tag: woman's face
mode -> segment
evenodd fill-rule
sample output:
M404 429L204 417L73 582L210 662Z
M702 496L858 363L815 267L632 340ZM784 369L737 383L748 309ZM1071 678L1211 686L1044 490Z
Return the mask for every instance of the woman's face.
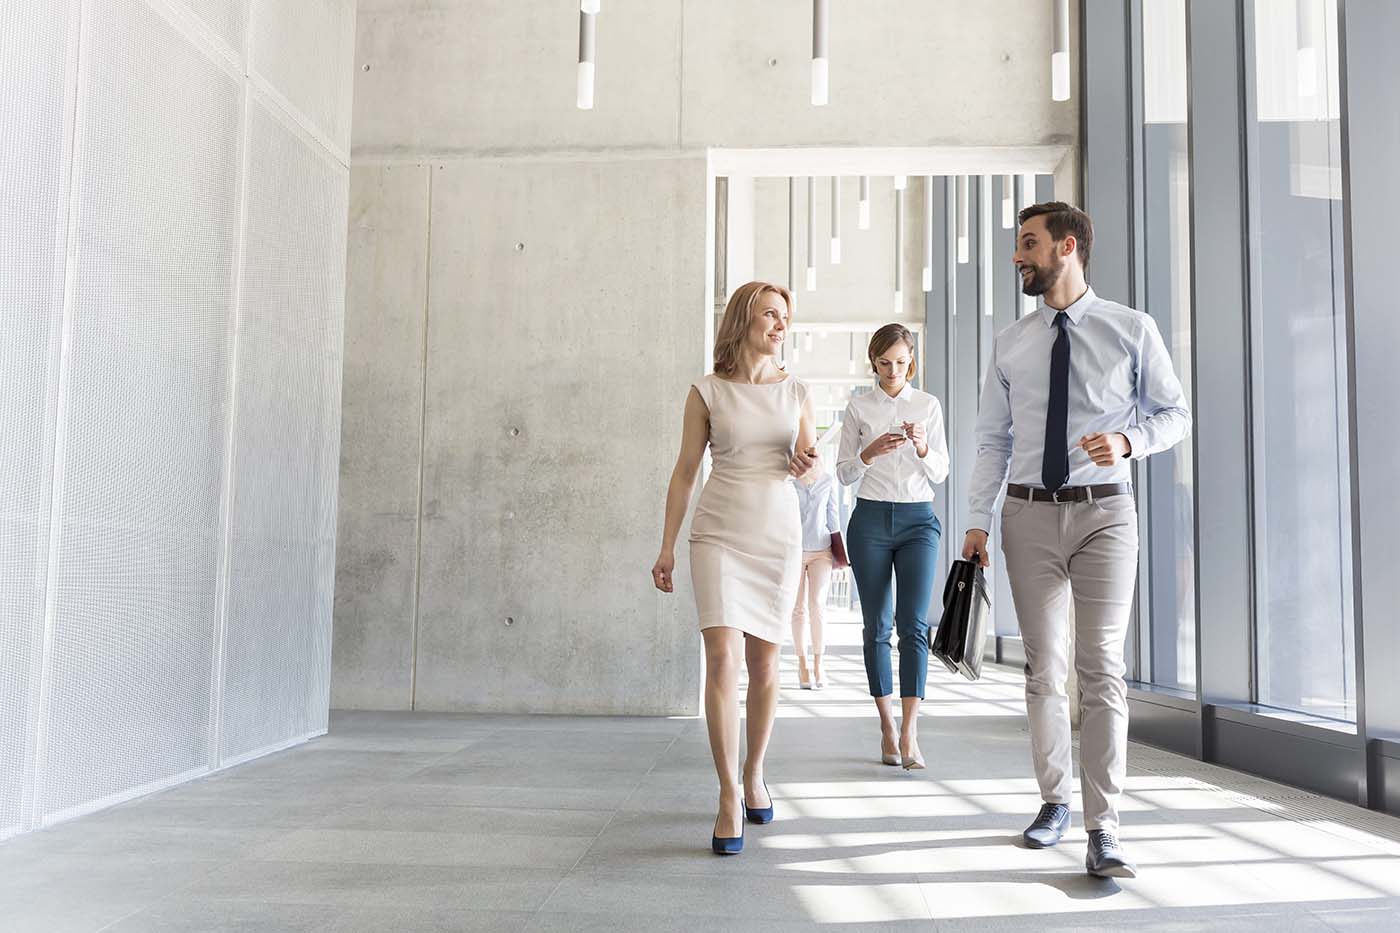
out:
M772 292L765 292L761 297L750 324L746 342L754 354L773 356L778 354L785 338L789 314L786 304L780 295Z
M875 369L882 387L897 391L906 384L912 359L911 348L902 341L898 341L875 358Z

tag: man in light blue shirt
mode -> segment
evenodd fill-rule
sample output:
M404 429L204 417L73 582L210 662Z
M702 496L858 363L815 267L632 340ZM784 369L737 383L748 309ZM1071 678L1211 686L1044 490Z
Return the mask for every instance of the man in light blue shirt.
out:
M1119 798L1126 768L1127 710L1123 654L1137 574L1138 536L1129 462L1172 447L1189 433L1190 417L1182 389L1155 323L1150 316L1096 296L1084 277L1092 244L1092 222L1082 211L1062 202L1047 202L1022 210L1014 260L1026 295L1043 296L1043 306L997 335L982 395L977 428L977 456L970 484L970 520L962 556L989 564L987 541L996 502L1006 482L1006 498L1001 512L1003 551L1026 656L1026 698L1034 765L1044 804L1023 838L1031 849L1056 845L1069 825L1072 784L1071 728L1066 685L1070 661L1068 598L1074 598L1074 659L1081 695L1081 789L1089 846L1085 864L1091 875L1134 878L1136 871L1117 840Z

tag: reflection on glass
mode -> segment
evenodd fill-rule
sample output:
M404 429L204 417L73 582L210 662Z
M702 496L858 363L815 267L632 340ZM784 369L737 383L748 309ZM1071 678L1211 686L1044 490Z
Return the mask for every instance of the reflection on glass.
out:
M1257 619L1257 699L1259 703L1348 720L1355 719L1352 626L1343 261L1336 0L1255 0L1252 73L1257 91L1250 128L1252 228L1252 354L1253 358Z
M1144 183L1145 310L1156 319L1190 404L1194 394L1191 382L1190 257L1190 200L1187 146L1187 77L1185 0L1143 0ZM1148 553L1150 610L1141 639L1140 677L1158 685L1190 690L1195 688L1194 502L1191 438L1149 460L1143 507L1148 510L1150 531L1145 543Z

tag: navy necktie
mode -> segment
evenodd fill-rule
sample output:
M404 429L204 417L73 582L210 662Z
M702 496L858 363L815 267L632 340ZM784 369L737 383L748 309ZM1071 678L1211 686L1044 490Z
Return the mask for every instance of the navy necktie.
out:
M1042 468L1042 481L1045 489L1054 492L1066 484L1069 474L1069 450L1067 434L1068 404L1068 388L1070 361L1070 342L1068 330L1068 315L1062 311L1055 316L1057 332L1051 353L1050 378Z

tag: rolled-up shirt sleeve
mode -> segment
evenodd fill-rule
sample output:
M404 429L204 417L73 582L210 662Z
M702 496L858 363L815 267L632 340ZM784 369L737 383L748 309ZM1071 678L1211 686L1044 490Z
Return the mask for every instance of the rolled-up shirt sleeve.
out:
M1190 433L1192 419L1183 390L1154 319L1144 316L1145 324L1141 340L1137 373L1138 412L1141 420L1122 432L1130 443L1130 459L1140 459L1173 447Z
M1012 422L1008 382L999 367L994 345L992 360L985 379L976 426L976 458L969 485L969 528L990 532L995 505L1007 477L1012 450Z

